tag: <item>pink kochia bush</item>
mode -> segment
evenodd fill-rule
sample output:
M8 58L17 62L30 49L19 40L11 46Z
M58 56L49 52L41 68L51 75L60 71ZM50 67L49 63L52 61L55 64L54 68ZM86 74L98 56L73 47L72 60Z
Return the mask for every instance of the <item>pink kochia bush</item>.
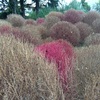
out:
M64 91L68 90L68 86L70 79L70 77L69 76L72 71L73 67L72 61L73 63L74 53L73 48L70 43L67 42L61 39L58 40L46 43L43 44L35 48L36 51L39 52L45 56L45 57L49 62L53 62L56 63L58 71L59 78L61 83L64 90Z

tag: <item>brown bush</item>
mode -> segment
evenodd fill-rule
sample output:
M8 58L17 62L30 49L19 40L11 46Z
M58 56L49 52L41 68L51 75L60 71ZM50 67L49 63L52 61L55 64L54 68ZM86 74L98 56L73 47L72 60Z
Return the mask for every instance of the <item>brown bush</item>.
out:
M94 28L95 33L100 33L100 18L95 20L94 20L92 24L93 30Z
M53 16L58 17L61 21L64 20L64 14L60 12L52 11L47 15L46 16L46 17L50 17Z
M40 35L40 32L43 32L45 31L41 29L43 29L42 26L39 30L39 26L37 29L37 26L31 25L25 25L27 26L23 26L21 29L22 32L25 32L23 33L31 36L34 37L35 40L37 40L37 44L36 42L37 45L41 43L42 41L42 40L41 37L42 39L41 35L42 33Z
M36 27L39 32L39 34L40 34L42 39L46 39L48 37L48 33L47 28L42 25L39 25Z
M18 41L15 40L14 37L10 36L0 36L0 74L0 95L2 96L3 100L38 100L42 99L49 100L64 100L61 93L62 93L58 80L58 76L57 74L55 65L53 63L49 63L39 54L33 51L33 47L34 48L32 45L25 43L24 45L22 42Z
M36 21L32 19L26 19L25 21L25 25L37 25Z
M56 23L60 21L61 20L57 17L53 16L47 16L45 19L44 25L48 30Z
M91 27L93 22L93 21L98 18L100 18L100 16L99 12L93 11L89 11L85 16L83 19L83 22L89 24Z
M4 20L0 20L0 34L4 34L4 33L8 34L11 33L12 29L12 27L11 23L8 22Z
M100 45L97 46L97 45L93 46L85 47L77 48L75 49L76 53L76 72L75 72L77 76L78 88L77 90L79 91L79 97L80 99L78 100L99 100L100 96Z
M100 33L95 33L90 35L85 39L84 44L85 45L89 46L90 45L96 45L100 44Z
M80 37L79 31L77 27L74 25L68 22L64 21L61 21L57 23L52 26L50 30L50 36L54 39L63 39L68 41L74 45L74 46L79 45Z
M73 23L73 24L78 22L82 21L83 17L82 16L77 10L73 9L70 9L65 12L64 13L65 17L65 21L67 21Z
M86 37L93 33L93 31L92 27L87 24L82 22L79 22L75 24L78 29L79 29L80 33L80 42L83 42Z
M11 23L14 27L20 27L24 25L25 21L25 19L20 15L15 14L11 14L7 16L7 21Z

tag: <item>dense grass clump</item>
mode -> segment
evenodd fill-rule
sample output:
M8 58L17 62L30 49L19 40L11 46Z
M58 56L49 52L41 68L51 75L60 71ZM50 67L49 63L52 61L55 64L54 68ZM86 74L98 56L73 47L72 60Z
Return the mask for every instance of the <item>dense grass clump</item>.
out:
M100 33L100 18L95 20L94 20L92 24L93 30L94 28L95 33Z
M25 19L20 15L15 14L11 14L7 16L7 21L11 23L14 27L20 27L24 25L25 21Z
M91 27L93 22L93 21L98 18L100 18L100 16L99 12L93 11L89 11L85 16L83 19L83 22L89 24Z
M77 48L75 49L76 53L77 57L76 55L76 60L77 64L76 69L77 78L78 86L77 93L79 90L79 96L77 97L81 98L78 100L99 100L100 96L100 45L94 45L96 46L92 45L94 46L85 47Z
M38 26L30 25L25 25L27 26L23 26L21 30L23 32L27 35L31 36L32 38L33 36L36 41L37 39L37 43L35 44L40 44L42 42L42 38L40 34L40 32L42 32L42 26L39 30L37 27ZM42 34L43 33L41 33L41 34ZM27 38L27 37L26 36L26 38Z
M77 10L73 9L70 9L68 10L64 13L65 17L65 21L67 21L73 23L73 24L78 22L82 21L83 17L82 19L82 14L80 14Z
M45 20L44 25L48 30L56 23L60 21L61 20L57 17L53 16L47 16Z
M79 22L75 24L78 29L79 29L80 33L80 41L81 43L85 41L83 40L88 36L93 33L93 31L92 27L87 24L82 22Z
M62 90L60 87L60 85L58 79L57 71L54 63L48 63L42 55L40 55L33 51L34 47L35 46L29 45L31 44L25 43L25 44L20 41L16 41L16 39L12 36L0 36L0 55L1 53L0 62L0 95L1 100L6 100L4 99L13 100L34 100L39 100L42 98L49 100L53 99L54 100L62 100Z
M64 14L60 12L52 11L47 15L45 16L47 17L54 16L59 18L61 21L64 20Z
M54 39L63 39L68 41L74 45L75 46L79 45L80 37L79 31L77 27L70 23L65 21L61 21L57 23L52 26L50 30L50 36Z
M90 35L85 39L84 44L85 45L89 46L90 45L96 45L100 44L100 33L95 33Z
M32 19L26 19L25 21L25 25L37 25L36 21Z

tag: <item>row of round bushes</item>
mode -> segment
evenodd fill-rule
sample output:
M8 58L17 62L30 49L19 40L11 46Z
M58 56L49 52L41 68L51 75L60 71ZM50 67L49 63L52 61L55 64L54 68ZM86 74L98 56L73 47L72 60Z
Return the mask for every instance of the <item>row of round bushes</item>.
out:
M49 41L49 38L51 38L51 40L63 39L69 41L72 45L77 46L81 45L79 44L84 44L85 41L87 41L86 38L87 37L92 34L95 34L94 36L98 33L99 35L100 31L99 27L100 25L100 15L99 13L95 11L91 11L87 13L73 9L69 9L63 13L59 12L51 12L43 18L38 18L37 20L29 19L25 19L19 15L13 14L8 15L7 20L6 18L7 22L1 21L0 23L1 25L0 26L1 33L11 33L16 34L18 33L19 37L23 37L21 38L25 40L23 41L27 41L28 39L28 42L36 44L37 41L37 44L40 44L46 41ZM12 29L9 28L14 27L13 30L16 30L16 33L12 32ZM22 32L19 33L19 31L20 31ZM95 39L91 40L94 41L94 40ZM1 23L6 23L4 24ZM96 45L96 40L95 43ZM9 21L9 25L8 23ZM18 29L18 32L17 31ZM9 32L6 32L7 31Z

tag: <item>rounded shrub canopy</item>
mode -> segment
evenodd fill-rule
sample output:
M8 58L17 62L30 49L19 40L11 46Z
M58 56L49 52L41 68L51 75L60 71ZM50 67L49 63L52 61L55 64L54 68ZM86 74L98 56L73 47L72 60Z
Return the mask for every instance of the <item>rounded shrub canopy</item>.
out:
M74 25L68 22L64 21L61 21L57 23L52 26L50 30L50 36L54 39L63 39L68 41L74 45L74 46L78 45L80 40L80 36L78 28Z

